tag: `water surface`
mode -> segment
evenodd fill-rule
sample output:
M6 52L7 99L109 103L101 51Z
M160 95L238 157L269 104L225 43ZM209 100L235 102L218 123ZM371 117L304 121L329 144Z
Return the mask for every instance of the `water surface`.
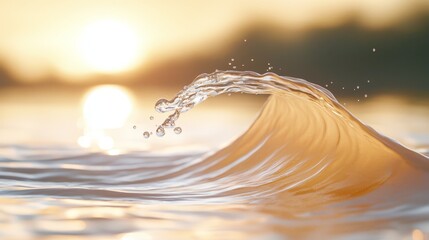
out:
M240 92L270 95L258 117L245 133L224 148L211 151L190 151L171 153L148 150L90 152L74 147L15 145L3 145L0 150L0 235L2 239L124 239L278 239L290 238L319 239L420 239L429 229L428 159L425 139L415 138L415 146L405 146L379 133L359 120L340 104L328 90L300 79L278 76L271 73L261 75L251 72L220 71L201 75L170 101L162 100L157 103L157 110L174 112L161 126L167 135L174 134L173 127L181 125L179 117L206 99L223 93ZM206 127L203 121L197 128ZM153 135L147 141L157 137Z

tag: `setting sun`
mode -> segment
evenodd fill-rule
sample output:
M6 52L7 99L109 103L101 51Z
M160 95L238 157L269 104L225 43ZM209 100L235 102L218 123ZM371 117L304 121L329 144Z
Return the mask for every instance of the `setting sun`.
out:
M111 73L126 70L136 65L139 51L138 39L132 28L124 23L113 20L101 20L90 24L82 31L79 41L79 47L83 60L95 71Z

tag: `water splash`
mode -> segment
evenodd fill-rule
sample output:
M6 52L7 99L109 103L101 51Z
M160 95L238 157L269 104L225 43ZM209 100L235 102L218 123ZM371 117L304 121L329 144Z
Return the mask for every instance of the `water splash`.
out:
M350 138L350 132L355 132L356 139L362 139L361 147L363 147L369 136L372 140L388 147L388 151L392 151L398 153L404 159L408 161L413 165L417 165L426 169L429 168L427 157L415 152L380 134L370 127L361 122L342 106L328 90L316 84L301 79L289 77L282 77L272 73L259 74L254 72L238 71L217 71L210 74L200 74L192 83L185 87L171 100L161 99L156 103L155 108L157 111L163 113L172 111L174 113L169 115L159 129L174 126L181 113L189 111L195 106L208 98L227 93L267 94L272 95L265 108L270 108L273 102L277 102L278 105L292 106L289 114L294 113L299 110L301 115L297 119L305 119L305 117L313 117L316 113L319 120L318 128L323 122L326 128L327 120L332 121L333 125L341 129L336 129L339 138ZM273 109L270 118L264 119L264 123L259 119L254 126L260 121L261 126L271 121L277 116L284 118L284 110L277 106ZM303 124L296 122L295 129ZM314 129L313 134L318 134L319 129ZM262 112L260 118L266 117ZM283 124L292 125L290 121ZM333 129L323 129L329 132ZM266 135L272 135L272 133L267 132ZM296 107L303 104L301 108ZM371 148L369 143L367 148ZM356 129L361 129L357 132L356 133Z
M158 128L161 132L161 129L174 127L181 113L189 111L196 105L211 97L226 93L234 93L265 94L278 94L284 91L295 91L305 93L314 98L323 98L313 91L317 89L335 100L334 96L327 90L316 85L300 79L292 78L284 79L273 73L267 73L262 75L252 72L228 71L218 71L211 74L202 74L195 79L190 85L186 86L179 92L175 98L171 100L161 99L155 104L155 109L161 113L169 112L173 111Z

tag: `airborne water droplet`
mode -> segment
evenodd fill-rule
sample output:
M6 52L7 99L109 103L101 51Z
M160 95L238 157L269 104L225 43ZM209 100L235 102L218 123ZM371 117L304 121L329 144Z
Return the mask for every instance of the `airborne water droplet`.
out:
M149 119L152 120L155 118L152 116L150 116Z
M144 138L149 138L150 135L149 132L145 131L143 134Z
M366 94L363 96L366 98L369 96Z
M161 126L157 128L156 133L157 136L161 137L165 135L165 131L163 127L161 127Z
M175 129L174 127L174 131L176 134L180 134L182 131L182 129L180 127L176 127Z
M133 129L136 129L136 125L135 126L134 124Z

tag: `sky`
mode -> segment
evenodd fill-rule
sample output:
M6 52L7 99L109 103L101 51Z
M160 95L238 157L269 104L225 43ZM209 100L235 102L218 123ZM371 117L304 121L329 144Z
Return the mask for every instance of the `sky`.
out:
M92 73L116 74L138 69L143 70L171 58L193 54L211 54L224 49L228 40L237 36L242 29L261 22L287 29L291 35L297 31L305 31L316 26L331 26L340 25L352 16L364 27L370 29L380 29L393 25L414 13L416 9L429 9L429 2L422 0L363 0L287 1L283 0L259 1L229 1L225 0L211 1L134 1L130 0L118 1L66 1L48 0L30 1L18 0L12 1L0 0L0 64L18 80L25 83L39 81L49 76L64 81L74 82L85 81Z

